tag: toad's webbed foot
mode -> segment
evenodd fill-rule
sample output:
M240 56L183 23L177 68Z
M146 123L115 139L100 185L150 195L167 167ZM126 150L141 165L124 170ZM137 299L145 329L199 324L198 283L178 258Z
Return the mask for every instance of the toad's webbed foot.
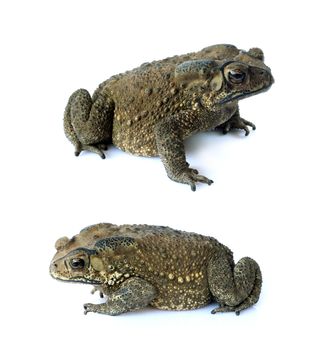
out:
M89 145L83 145L79 142L75 144L75 153L74 151L75 156L79 156L82 151L90 151L90 152L98 154L102 159L105 159L106 157L103 151L103 150L107 150L107 146L103 144Z
M211 314L215 314L219 312L235 312L236 315L239 316L241 311L248 307L241 308L241 305L236 307L234 306L222 305L216 308L211 311Z
M187 167L182 173L176 174L170 174L169 176L172 180L180 183L187 184L190 186L192 191L196 191L196 182L206 183L206 184L210 185L214 182L213 181L206 177L198 174L198 170Z
M244 130L245 132L245 136L248 136L250 132L248 126L252 128L254 131L257 127L251 122L244 119L239 116L239 114L235 114L235 115L231 117L228 121L221 125L216 128L217 130L221 130L224 134L226 134L233 129L237 129Z
M99 309L100 305L103 305L101 304L95 304L87 303L83 305L84 309L84 312L85 316L88 312L98 312L97 310Z
M117 305L112 305L112 306L107 303L95 304L89 303L87 303L83 305L84 309L84 315L86 315L90 312L96 313L105 314L112 316L115 316L130 310L124 310L120 307Z

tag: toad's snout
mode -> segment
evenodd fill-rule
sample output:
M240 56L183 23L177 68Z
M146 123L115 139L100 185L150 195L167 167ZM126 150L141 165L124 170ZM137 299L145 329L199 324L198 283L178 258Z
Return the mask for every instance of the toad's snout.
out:
M270 69L264 69L256 68L253 74L254 78L265 83L264 85L267 87L271 86L274 82L274 79L271 73Z
M52 277L56 278L56 277L58 270L58 264L55 262L51 262L49 269L49 272Z

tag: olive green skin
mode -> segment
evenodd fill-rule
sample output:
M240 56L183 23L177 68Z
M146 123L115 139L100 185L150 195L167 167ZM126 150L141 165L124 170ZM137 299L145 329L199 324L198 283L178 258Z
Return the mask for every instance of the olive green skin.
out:
M97 224L83 230L71 239L64 237L58 240L56 244L57 252L50 265L50 275L58 280L91 284L108 299L102 304L85 304L85 311L114 315L143 308L149 305L159 309L174 310L187 310L201 307L215 300L221 305L212 312L233 311L238 313L256 303L260 295L262 279L259 266L253 259L246 257L235 264L230 250L213 238L176 230L162 226Z
M271 71L263 62L263 53L258 47L245 52L231 45L215 45L197 52L144 64L133 70L112 77L99 85L93 96L83 89L78 90L71 95L65 111L64 126L66 136L75 145L75 154L79 155L82 150L94 151L104 158L103 150L109 142L128 153L144 156L160 156L168 176L175 181L190 185L192 190L196 189L196 182L211 184L211 180L199 174L195 169L191 169L186 161L183 141L191 135L216 128L226 133L232 129L242 129L249 135L249 126L255 129L254 125L239 116L238 100L267 90L273 82ZM238 81L231 78L242 73L245 79Z

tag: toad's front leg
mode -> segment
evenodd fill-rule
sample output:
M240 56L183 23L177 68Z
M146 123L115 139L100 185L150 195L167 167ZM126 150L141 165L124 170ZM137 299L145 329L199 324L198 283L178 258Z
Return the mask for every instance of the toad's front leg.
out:
M152 300L156 297L157 293L155 287L143 279L136 277L132 277L134 278L130 278L121 284L120 288L111 294L108 298L106 303L98 304L85 304L84 307L85 310L84 313L93 312L115 316L126 312L141 309L149 305Z
M98 154L102 158L106 158L103 152L106 148L105 145L111 141L114 106L114 103L104 96L96 92L92 99L87 90L79 89L71 95L65 110L64 119L64 129L66 137L72 142L75 147L75 155L78 156L82 150L90 151Z
M204 176L200 175L196 169L189 168L185 155L184 142L186 135L200 130L200 125L196 125L199 123L198 118L195 121L195 117L190 115L191 111L187 112L184 111L176 115L166 118L158 123L155 128L155 135L158 153L163 163L168 176L173 181L190 185L192 191L196 191L196 182L201 182L210 185L214 182L213 181Z
M223 134L227 134L230 131L234 129L243 130L245 131L245 136L248 136L250 132L249 127L251 127L253 131L254 129L255 131L256 127L252 122L246 120L241 117L240 118L239 110L237 109L230 119L229 119L224 123L216 127L216 130L219 130L223 132Z

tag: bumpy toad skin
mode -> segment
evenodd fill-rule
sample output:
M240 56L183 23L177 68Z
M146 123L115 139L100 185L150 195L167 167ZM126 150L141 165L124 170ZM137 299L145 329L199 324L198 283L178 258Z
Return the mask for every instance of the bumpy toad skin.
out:
M220 304L212 313L233 311L238 314L258 301L261 289L262 278L259 266L254 260L248 257L243 258L235 265L232 252L226 247L213 238L160 226L136 225L127 225L117 226L112 224L102 223L85 228L77 235L70 239L66 237L60 238L55 245L57 252L51 262L50 267L51 276L61 281L78 282L94 285L94 290L99 290L102 296L106 296L106 302L101 304L84 304L85 313L92 312L113 315L144 308L149 305L159 309L170 310L187 310L201 307L215 300Z
M249 126L255 129L255 125L239 117L238 100L267 90L273 82L271 71L265 64L262 50L257 48L250 49L247 53L231 45L215 45L197 52L143 64L139 68L114 76L102 83L91 97L88 91L81 89L72 94L65 110L64 125L65 134L75 147L75 154L79 155L82 150L92 151L105 158L103 151L109 142L119 148L136 155L149 156L160 156L168 175L172 180L190 185L192 190L196 190L196 182L211 184L211 180L198 174L195 169L191 169L186 161L184 146L184 139L195 133L219 128L224 134L233 129L242 129L249 135Z

